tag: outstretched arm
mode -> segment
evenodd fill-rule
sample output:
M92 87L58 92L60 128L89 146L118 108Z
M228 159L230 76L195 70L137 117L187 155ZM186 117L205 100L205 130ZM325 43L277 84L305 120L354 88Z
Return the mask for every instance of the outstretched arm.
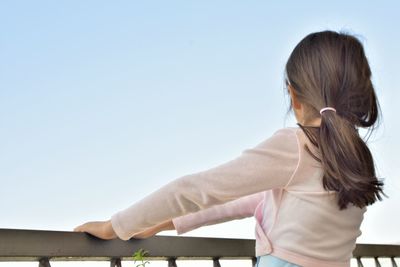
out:
M295 128L284 128L277 131L269 138L252 148L244 150L238 157L225 163L210 169L196 173L183 176L171 182L127 208L114 214L111 218L112 227L116 235L123 240L127 240L149 228L164 222L169 219L192 213L231 201L249 195L275 188L286 188L294 176L300 159L298 141Z
M176 230L178 234L182 234L203 226L208 225L216 224L232 220L246 218L254 215L254 211L263 199L264 195L264 192L260 192L255 194L243 197L236 200L232 201L193 213L168 220L147 229L132 236L134 238L142 239L151 237L162 231L172 230ZM81 232L86 232L99 238L106 239L113 239L118 238L111 225L111 220L106 221L90 222L75 228L74 231Z
M219 205L193 213L175 218L149 228L134 235L133 238L140 238L138 239L147 238L153 236L160 232L170 230L176 230L178 234L181 234L203 226L221 223L227 221L253 216L255 210L258 205L263 200L264 192L260 192L252 195L243 197L239 199L223 204Z

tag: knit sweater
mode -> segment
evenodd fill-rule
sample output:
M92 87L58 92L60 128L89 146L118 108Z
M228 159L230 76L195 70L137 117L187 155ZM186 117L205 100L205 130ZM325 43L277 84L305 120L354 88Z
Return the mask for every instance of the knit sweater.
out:
M337 194L333 191L326 191L322 186L323 168L303 147L306 143L313 153L318 153L299 127L286 127L278 130L272 135L253 147L243 150L240 155L229 161L204 171L180 177L127 208L111 216L112 227L120 239L127 240L137 233L171 218L179 234L204 225L252 216L256 218L256 256L270 254L301 266L308 267L349 267L357 237L361 234L360 227L366 207L362 209L350 204L345 210L339 210L337 203Z

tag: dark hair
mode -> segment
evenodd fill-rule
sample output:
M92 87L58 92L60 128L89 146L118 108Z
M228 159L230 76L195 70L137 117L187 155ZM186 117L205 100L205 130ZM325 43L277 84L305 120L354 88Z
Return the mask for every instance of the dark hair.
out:
M357 38L349 34L330 31L322 31L309 34L294 48L286 64L286 78L298 100L305 108L305 119L313 119L321 117L321 123L319 127L308 127L298 123L317 150L319 157L313 154L306 144L306 150L317 160L321 163L324 169L323 186L326 190L332 190L337 192L339 209L345 209L349 203L362 208L373 203L378 199L382 200L381 194L385 195L382 190L383 182L376 177L373 157L365 141L359 136L358 127L368 128L369 135L375 128L380 112L380 108L371 79L371 72L368 61L365 55L363 46ZM325 107L334 107L336 112L327 110L320 115L319 110Z

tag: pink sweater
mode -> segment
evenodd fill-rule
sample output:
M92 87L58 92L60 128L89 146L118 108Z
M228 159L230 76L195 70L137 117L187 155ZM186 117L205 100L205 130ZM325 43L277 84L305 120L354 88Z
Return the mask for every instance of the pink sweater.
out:
M278 130L271 136L252 148L246 149L237 158L207 170L183 176L173 181L136 203L112 216L112 226L119 238L127 240L138 232L172 218L175 226L179 234L207 224L212 224L255 215L256 221L256 256L270 254L304 267L349 267L356 239L361 234L360 227L366 208L361 209L350 204L347 209L340 211L337 204L335 192L323 190L322 181L323 170L319 162L312 158L304 148L304 144L309 144L309 148L314 152L314 148L301 129L297 127L287 127Z

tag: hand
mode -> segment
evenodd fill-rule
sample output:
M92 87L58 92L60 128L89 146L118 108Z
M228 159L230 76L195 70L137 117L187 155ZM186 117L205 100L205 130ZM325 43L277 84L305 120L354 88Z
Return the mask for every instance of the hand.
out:
M143 231L137 233L133 235L133 238L142 239L148 238L152 236L153 236L159 232L167 230L174 230L175 228L173 224L172 220L168 220L161 223L159 224L149 228Z
M85 232L95 236L102 239L108 240L117 238L117 236L113 229L111 224L111 220L107 220L109 221L98 221L88 222L79 226L75 228L74 227L74 232Z

